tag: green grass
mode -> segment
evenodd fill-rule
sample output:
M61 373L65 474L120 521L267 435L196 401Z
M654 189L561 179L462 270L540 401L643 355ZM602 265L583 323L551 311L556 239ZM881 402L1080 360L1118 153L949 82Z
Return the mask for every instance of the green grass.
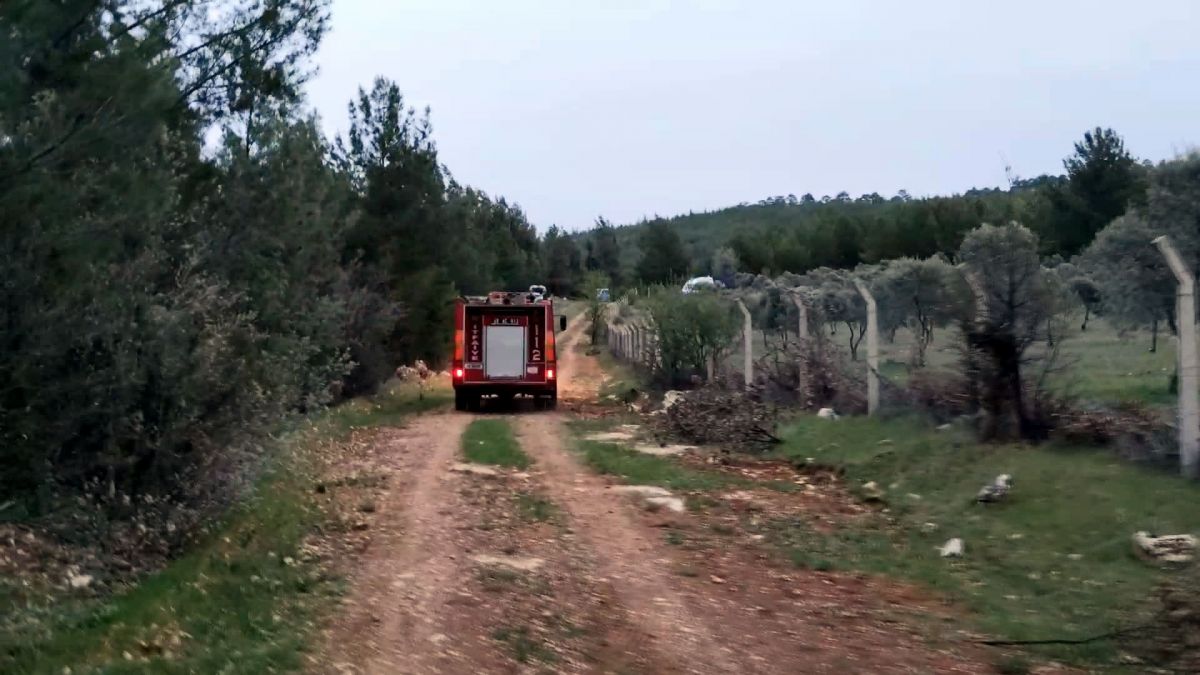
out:
M508 422L503 419L480 419L472 422L467 428L462 437L462 447L465 456L469 462L525 469L531 464L531 460L521 449Z
M646 392L650 387L645 373L636 370L630 365L615 358L609 350L607 345L601 343L595 356L608 377L601 386L598 394L599 402L603 404L623 405L623 400L631 390Z
M281 441L274 466L263 476L251 498L233 510L206 540L162 570L121 594L101 599L60 598L43 604L20 607L0 618L0 673L88 673L255 673L299 670L316 623L340 590L338 581L302 558L297 549L304 536L323 523L325 517L313 501L315 476L309 450L325 440L343 437L349 428L398 423L405 415L433 405L401 390L370 400L353 401L316 417L308 428L288 434Z
M1177 573L1152 567L1134 557L1129 537L1137 530L1165 533L1200 532L1200 488L1174 476L1134 466L1098 450L1004 445L982 446L952 432L938 432L916 420L880 421L848 417L836 422L807 418L786 429L783 455L843 467L852 489L873 480L884 490L893 526L879 516L860 526L847 526L829 535L816 532L802 520L776 522L768 527L771 539L784 548L798 565L818 569L852 569L909 579L947 595L966 607L984 632L1007 639L1026 640L1091 637L1133 623L1153 609L1152 591L1158 583ZM1002 472L1012 474L1015 484L1009 502L990 506L973 503L976 490ZM1085 646L1045 648L1054 657L1100 663L1114 657L1115 646L1105 641ZM956 560L941 559L935 548L953 536L965 539L966 556ZM924 531L925 523L937 524L935 532Z
M672 490L701 491L718 489L730 485L729 479L717 473L699 471L685 467L670 459L637 452L613 443L589 441L581 438L584 433L600 428L595 423L573 422L571 426L577 435L575 446L588 466L598 473L616 476L631 484L661 486Z

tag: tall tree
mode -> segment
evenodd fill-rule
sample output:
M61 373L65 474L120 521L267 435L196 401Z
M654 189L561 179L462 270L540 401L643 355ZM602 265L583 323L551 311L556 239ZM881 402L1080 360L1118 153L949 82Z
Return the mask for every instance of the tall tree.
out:
M616 235L616 231L612 224L603 217L599 217L587 237L586 244L587 249L586 266L588 270L600 271L606 274L613 286L620 286L623 280L620 245Z
M689 266L689 260L682 241L675 229L666 220L654 220L643 230L640 239L641 258L637 267L638 277L643 283L652 284L666 283L677 280L687 274Z
M556 226L550 226L543 239L542 245L545 261L544 266L547 286L552 293L562 296L570 295L579 291L582 257L579 249L573 238ZM594 289L589 290L584 287L584 292L594 294Z
M1114 130L1099 127L1085 133L1083 139L1075 144L1075 153L1063 161L1068 176L1066 184L1052 187L1048 194L1055 211L1050 235L1054 238L1054 251L1068 257L1082 251L1102 228L1126 211L1129 206L1145 204L1146 183L1144 170L1126 149L1122 138Z
M449 240L445 235L440 214L446 199L445 177L439 163L428 110L420 114L406 105L398 86L385 78L377 78L369 92L360 88L357 99L349 105L350 127L347 140L338 139L336 157L361 195L362 217L347 237L347 258L359 257L368 262L385 262L391 274L398 278L420 269L425 261L447 259Z

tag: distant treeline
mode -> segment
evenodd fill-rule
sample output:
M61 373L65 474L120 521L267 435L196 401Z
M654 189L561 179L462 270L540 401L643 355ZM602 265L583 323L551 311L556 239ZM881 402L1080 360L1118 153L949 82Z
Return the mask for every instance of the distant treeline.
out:
M730 276L732 271L774 274L789 272L801 274L820 267L843 268L901 257L925 258L938 252L951 256L957 251L966 233L984 223L1019 221L1038 235L1044 256L1058 255L1066 260L1083 251L1103 227L1131 207L1145 203L1150 166L1133 158L1115 131L1100 128L1087 132L1064 163L1064 174L1012 180L1007 188L973 189L961 195L915 199L903 190L888 198L875 193L853 197L845 192L817 197L811 194L778 196L714 211L659 218L615 229L602 218L594 229L577 237L587 264L628 282L653 283L694 273ZM683 268L651 264L664 259L678 260L685 259ZM615 267L604 261L619 260Z

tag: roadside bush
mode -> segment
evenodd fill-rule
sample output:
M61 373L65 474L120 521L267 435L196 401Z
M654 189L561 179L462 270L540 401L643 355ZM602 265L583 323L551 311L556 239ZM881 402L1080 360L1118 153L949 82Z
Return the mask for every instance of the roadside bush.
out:
M660 357L656 366L655 376L663 385L674 386L686 384L694 378L706 376L708 362L721 356L729 347L738 330L739 322L734 305L713 293L682 294L672 288L660 287L651 292L647 297L645 305L659 341Z

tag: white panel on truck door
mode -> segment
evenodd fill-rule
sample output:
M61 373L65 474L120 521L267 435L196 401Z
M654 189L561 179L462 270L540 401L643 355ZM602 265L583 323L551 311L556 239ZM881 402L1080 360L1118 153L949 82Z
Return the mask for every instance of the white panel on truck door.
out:
M487 326L485 330L485 371L488 378L522 378L525 371L525 336L526 330L524 326Z

